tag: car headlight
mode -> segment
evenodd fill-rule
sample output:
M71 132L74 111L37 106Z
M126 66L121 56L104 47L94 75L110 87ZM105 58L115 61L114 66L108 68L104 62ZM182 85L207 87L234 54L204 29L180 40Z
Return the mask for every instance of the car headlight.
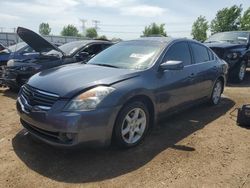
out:
M66 105L65 110L66 111L87 111L95 109L100 102L108 95L115 90L114 88L105 86L98 86L94 88L82 93L73 99Z
M13 59L11 59L7 62L7 66L13 66L15 62Z
M227 58L230 59L234 60L238 58L239 57L239 53L235 52L231 52L227 54Z

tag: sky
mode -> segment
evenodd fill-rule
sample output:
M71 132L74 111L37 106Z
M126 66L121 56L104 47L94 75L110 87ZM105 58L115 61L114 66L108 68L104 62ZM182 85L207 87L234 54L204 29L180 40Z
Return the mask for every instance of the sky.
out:
M215 16L217 11L225 7L242 4L243 10L246 10L250 5L250 0L164 0L10 0L0 0L0 31L13 31L13 28L20 26L28 28L38 33L39 24L43 22L49 23L52 30L51 34L55 35L59 35L62 29L65 25L72 24L76 26L81 33L82 31L82 24L80 20L86 20L86 27L93 27L94 25L93 20L98 20L98 35L105 35L109 38L113 38L113 37L125 39L125 40L137 38L142 34L144 27L154 22L159 24L164 23L167 34L173 37L191 37L190 32L191 34L192 25L199 15L204 15L210 22Z

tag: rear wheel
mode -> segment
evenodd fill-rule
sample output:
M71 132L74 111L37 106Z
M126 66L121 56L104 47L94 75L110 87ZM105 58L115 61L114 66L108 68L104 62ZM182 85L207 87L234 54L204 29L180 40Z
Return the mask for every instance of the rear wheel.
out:
M115 125L114 132L114 139L117 145L124 148L129 148L135 146L141 142L145 136L147 132L149 125L149 113L147 107L144 103L137 101L139 102L133 102L128 104L123 108L119 114Z
M210 102L212 105L216 105L220 102L221 96L223 89L223 84L221 80L217 80L215 84L210 98Z

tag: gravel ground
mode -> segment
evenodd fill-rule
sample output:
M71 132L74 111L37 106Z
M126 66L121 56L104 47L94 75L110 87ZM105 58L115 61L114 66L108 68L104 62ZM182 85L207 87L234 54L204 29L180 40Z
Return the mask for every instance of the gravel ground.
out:
M211 107L205 104L195 107L164 120L148 135L144 142L137 147L127 150L122 151L114 148L104 149L89 149L67 150L56 149L33 140L20 125L18 116L15 109L15 102L16 94L4 89L0 89L0 187L151 187L234 187L250 187L250 129L237 126L235 122L235 117L230 114L236 106L238 107L245 103L250 103L250 72L248 72L246 81L240 85L231 85L226 88L220 105Z

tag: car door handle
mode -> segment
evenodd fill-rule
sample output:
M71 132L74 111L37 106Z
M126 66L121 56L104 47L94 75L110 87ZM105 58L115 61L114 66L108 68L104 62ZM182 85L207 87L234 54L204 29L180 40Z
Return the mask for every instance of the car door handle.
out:
M217 67L215 66L214 65L212 69L214 70L217 70Z
M195 77L195 74L193 73L189 75L189 78L192 79Z

